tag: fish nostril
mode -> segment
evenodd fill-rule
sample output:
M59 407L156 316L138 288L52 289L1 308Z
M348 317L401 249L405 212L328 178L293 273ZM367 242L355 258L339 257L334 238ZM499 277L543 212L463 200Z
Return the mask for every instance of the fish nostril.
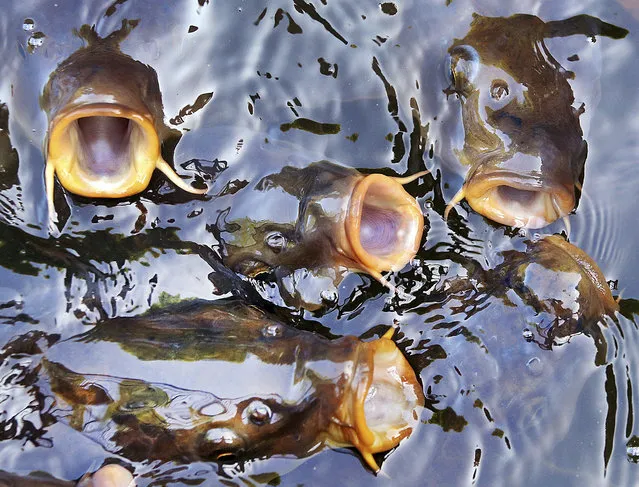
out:
M279 324L275 323L271 323L266 325L262 328L262 335L267 338L276 338L281 337L284 331L283 326Z
M228 428L220 427L213 427L204 433L203 441L200 442L198 450L201 457L224 461L231 461L236 458L238 452L244 448L244 442L240 436L234 431Z

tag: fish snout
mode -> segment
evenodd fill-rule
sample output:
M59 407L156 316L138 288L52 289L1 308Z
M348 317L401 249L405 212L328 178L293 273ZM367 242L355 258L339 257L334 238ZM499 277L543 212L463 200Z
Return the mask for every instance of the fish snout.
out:
M424 218L420 207L415 198L406 192L402 185L409 181L377 174L371 174L364 177L356 183L351 196L344 225L346 241L343 246L361 269L377 277L380 272L400 270L413 258L419 249L424 225ZM415 178L407 178L411 181Z
M553 172L546 169L540 157L519 153L510 159L497 165L481 167L468 177L460 193L475 211L496 222L513 227L535 229L544 227L569 214L573 209L576 201L573 181L569 176L558 171ZM562 167L561 162L555 162L556 167Z
M336 414L337 418L329 431L329 438L335 443L353 445L359 450L367 463L375 472L380 468L372 456L375 453L386 451L396 447L400 441L410 435L418 422L420 411L424 404L424 395L415 373L397 346L391 339L395 329L391 329L386 335L375 341L361 343L352 382L345 394Z

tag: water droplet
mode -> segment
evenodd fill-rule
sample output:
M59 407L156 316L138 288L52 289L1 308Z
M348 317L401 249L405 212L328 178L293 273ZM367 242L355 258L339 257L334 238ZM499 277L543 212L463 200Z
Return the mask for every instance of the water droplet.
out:
M215 428L208 430L205 436L206 440L220 446L233 445L238 439L237 435L231 430L227 428Z
M214 416L222 414L226 412L226 408L219 402L213 402L204 406L200 410L200 414L208 416Z
M633 435L629 440L626 445L627 449L627 457L629 462L635 463L639 463L639 437Z
M267 324L262 330L262 332L263 336L268 337L280 337L283 333L283 329L282 325L278 324Z
M32 52L43 44L45 35L41 32L34 32L29 38L27 42L28 44L29 51Z
M27 18L23 21L23 30L27 31L31 31L34 30L35 26L35 23L33 19Z
M524 339L529 342L533 340L534 336L532 332L532 331L527 328L525 328L522 333Z
M247 419L254 424L259 426L265 424L270 423L272 416L272 412L269 406L261 401L255 400L248 405L245 411L245 419Z

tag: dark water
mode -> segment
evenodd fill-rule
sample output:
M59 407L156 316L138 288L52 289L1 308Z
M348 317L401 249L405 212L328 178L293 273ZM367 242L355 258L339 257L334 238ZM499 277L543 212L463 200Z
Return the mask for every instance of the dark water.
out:
M5 150L0 185L0 344L37 330L67 338L85 331L99 319L139 314L166 297L215 299L233 293L261 303L291 322L326 335L363 335L376 326L400 322L399 343L420 375L427 398L419 427L382 461L383 474L375 477L352 450L328 450L306 459L274 458L229 465L148 461L132 463L140 485L332 485L635 485L639 466L637 414L639 365L637 238L635 167L638 156L637 26L639 10L628 1L531 2L465 1L347 2L323 1L237 2L120 0L103 2L23 1L5 8L0 24L0 99L8 111L8 125L1 127L18 153ZM141 19L121 47L124 52L157 69L166 118L184 134L175 151L175 166L182 175L206 180L216 195L224 188L210 177L224 160L238 181L254 181L286 165L328 159L346 166L404 175L427 168L433 174L407 187L422 205L428 221L425 243L411 264L388 279L405 293L394 297L368 276L352 273L338 286L338 300L311 312L297 310L302 303L318 304L330 281L299 272L285 280L289 292L280 293L274 281L237 279L219 264L214 226L220 209L213 199L182 194L157 174L144 194L121 201L94 201L57 192L57 205L68 219L59 239L48 236L42 148L48 125L38 99L51 71L83 43L72 31L90 23L104 36L120 27L123 19ZM445 55L451 42L467 34L474 11L490 17L529 12L549 21L586 13L630 30L623 40L574 36L545 41L556 59L563 63L573 54L575 106L586 103L580 123L589 146L583 193L576 213L570 216L570 241L590 255L611 283L622 312L600 324L556 330L556 323L515 297L489 292L476 271L500 265L503 250L525 250L525 239L565 231L563 221L529 234L492 224L464 206L446 223L443 209L464 181L453 152L463 140L458 101L446 95ZM56 419L46 384L28 374L34 358L27 354L3 355L0 374L0 469L23 475L38 469L61 479L75 479L118 455ZM157 372L163 382L185 388L192 370L177 361ZM263 208L265 218L275 219L290 210L274 206ZM312 119L311 130L299 130L296 119ZM216 375L210 382L223 389L230 378ZM238 199L233 212L253 204ZM233 381L251 384L255 377L235 377Z

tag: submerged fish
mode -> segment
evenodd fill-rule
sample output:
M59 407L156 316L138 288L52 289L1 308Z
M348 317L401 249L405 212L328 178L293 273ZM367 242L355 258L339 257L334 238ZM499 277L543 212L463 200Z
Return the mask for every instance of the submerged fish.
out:
M232 206L228 211L222 212L216 226L223 244L223 261L233 270L250 277L278 268L291 270L303 268L316 269L323 267L341 268L368 273L383 283L388 285L381 272L400 270L414 257L420 246L424 223L423 214L415 198L406 192L401 186L425 174L419 173L407 178L390 177L380 174L363 174L356 170L336 165L326 161L320 161L303 168L287 166L280 171L262 178L252 189L245 189L236 197L249 202Z
M558 235L551 235L534 242L528 242L526 252L506 251L502 253L503 262L492 270L488 271L487 282L500 282L505 287L502 292L495 289L494 295L502 295L508 302L515 295L525 304L532 307L537 315L537 327L544 340L543 346L549 348L558 341L577 333L594 334L599 330L598 325L604 316L614 317L619 307L600 268L583 250L568 242Z
M46 184L50 217L55 219L54 196L54 178L56 174L62 186L72 193L87 197L118 198L133 195L146 189L154 169L159 169L175 184L185 191L201 194L207 191L194 188L184 182L161 156L161 142L170 137L179 137L179 132L170 130L164 123L162 100L156 72L151 67L133 59L120 51L119 44L138 22L123 21L122 28L101 39L94 30L85 24L78 34L88 42L60 64L51 75L42 95L41 104L48 116L49 126L46 147Z
M105 321L78 338L56 344L47 353L42 365L57 403L57 415L113 452L131 459L239 461L287 454L304 457L319 451L323 445L356 447L372 470L380 470L372 455L396 447L415 427L424 397L414 372L391 338L392 330L378 339L366 343L352 336L331 340L283 325L254 308L235 302L212 304L197 301L134 318L122 318ZM175 376L175 360L180 360L180 374ZM166 385L179 377L181 384Z
M547 49L543 39L575 35L604 36L616 39L623 38L628 31L587 15L581 15L561 21L544 22L536 16L520 14L505 18L489 18L475 14L470 30L464 38L455 40L449 49L451 85L445 93L458 95L462 105L462 117L465 135L464 147L458 154L459 159L468 169L464 185L447 207L446 213L464 197L475 211L497 222L516 227L541 228L570 213L576 205L575 188L581 189L587 149L579 119L585 107L573 108L574 95L569 82L575 74L565 70Z
M0 487L71 487L75 486L80 487L133 487L136 485L130 472L120 465L114 464L109 464L99 469L92 474L87 474L81 478L78 483L69 481L60 480L49 477L42 477L34 475L28 476L20 476L0 471Z

